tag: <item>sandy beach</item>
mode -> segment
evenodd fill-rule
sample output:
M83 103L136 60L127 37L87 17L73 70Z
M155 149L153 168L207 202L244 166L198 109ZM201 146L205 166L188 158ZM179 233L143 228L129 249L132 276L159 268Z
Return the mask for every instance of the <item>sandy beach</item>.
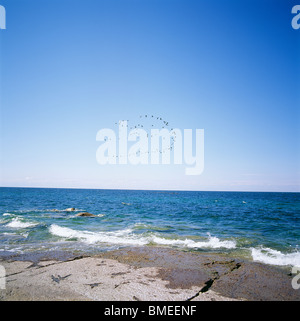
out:
M218 301L247 300L254 301L269 300L292 301L300 299L300 290L294 290L291 285L292 276L287 270L263 264L241 260L220 255L186 252L156 247L139 247L135 248L128 248L107 252L100 255L72 257L62 260L45 255L38 257L8 257L0 263L6 270L5 289L0 289L0 300L5 301L41 301L79 300L106 301Z

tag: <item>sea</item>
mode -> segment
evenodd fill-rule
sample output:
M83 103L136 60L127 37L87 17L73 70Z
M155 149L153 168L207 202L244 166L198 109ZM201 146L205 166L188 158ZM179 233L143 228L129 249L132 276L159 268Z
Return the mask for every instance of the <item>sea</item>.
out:
M217 253L278 266L300 266L300 193L258 192L225 192L122 190L42 188L14 188L0 187L0 258L24 255L64 253L72 253L72 255L90 255L127 247L161 247L203 253ZM76 216L82 212L94 213L93 217Z

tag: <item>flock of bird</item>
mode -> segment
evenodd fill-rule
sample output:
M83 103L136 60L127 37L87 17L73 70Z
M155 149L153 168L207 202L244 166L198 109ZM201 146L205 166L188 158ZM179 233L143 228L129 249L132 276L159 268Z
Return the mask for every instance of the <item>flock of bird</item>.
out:
M142 117L150 119L151 118L162 121L164 125L164 126L161 127L164 128L165 128L166 125L166 128L169 124L170 123L164 120L160 117L156 117L153 115L152 115L148 117L148 115L140 115L139 118L144 118ZM142 128L145 126L141 124L137 124L139 125L136 125L129 128L131 129L140 128L138 127ZM151 124L151 127L154 127L154 124ZM115 125L119 124L116 121ZM126 121L129 122L129 120ZM127 127L129 127L128 124ZM173 130L173 128L170 129ZM120 120L119 123L121 122Z
M156 127L154 128L161 127L157 129L162 129L167 127L169 126L169 122L165 120L161 117L159 117L152 115L140 115L139 117L140 119L144 119L151 120L151 128ZM170 145L169 147L162 150L157 149L155 150L151 150L151 153L156 152L161 154L167 151L172 151L174 146L174 143L176 139L176 134L175 134L171 136L170 137ZM129 125L129 120L127 120L127 122L126 127L127 127L131 130L137 129L140 128L145 128L148 127L144 124L140 123L136 125ZM149 151L142 153L139 149L136 153L136 156L139 156L143 154L149 154L150 152ZM121 127L125 126L124 121L123 119L123 121L115 122L115 125L121 125ZM155 121L159 121L160 124L155 124ZM114 157L118 158L118 154L113 156ZM111 139L106 138L105 141L109 140ZM170 131L174 130L170 127ZM147 139L149 134L147 132Z

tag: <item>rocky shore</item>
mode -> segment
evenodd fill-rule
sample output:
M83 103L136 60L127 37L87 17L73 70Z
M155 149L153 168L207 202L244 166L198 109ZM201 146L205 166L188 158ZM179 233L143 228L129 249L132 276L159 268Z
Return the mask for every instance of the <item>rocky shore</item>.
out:
M5 289L0 289L0 300L6 301L21 300L88 300L111 301L209 301L213 300L290 301L300 301L300 290L294 290L291 284L293 276L287 270L254 262L248 262L243 260L221 255L187 252L155 247L141 247L139 248L128 248L107 252L100 255L71 257L62 259L45 254L39 256L25 257L7 257L0 261L0 265L5 268Z

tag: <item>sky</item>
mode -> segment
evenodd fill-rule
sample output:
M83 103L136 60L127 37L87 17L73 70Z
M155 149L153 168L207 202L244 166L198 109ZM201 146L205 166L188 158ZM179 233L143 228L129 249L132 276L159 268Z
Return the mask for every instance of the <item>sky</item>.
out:
M280 0L92 0L0 0L6 11L6 29L0 30L0 105L1 127L0 131L1 173L1 186L78 188L99 188L222 191L269 191L300 192L300 29L296 30L290 25L294 15L290 12L297 1ZM181 129L204 130L204 171L199 175L185 175L186 164L113 164L99 165L95 154L103 142L95 140L98 130L111 127L118 135L117 121L128 120L131 126L146 122L145 115L161 118L174 128ZM163 123L158 121L154 122L154 128L161 129Z

